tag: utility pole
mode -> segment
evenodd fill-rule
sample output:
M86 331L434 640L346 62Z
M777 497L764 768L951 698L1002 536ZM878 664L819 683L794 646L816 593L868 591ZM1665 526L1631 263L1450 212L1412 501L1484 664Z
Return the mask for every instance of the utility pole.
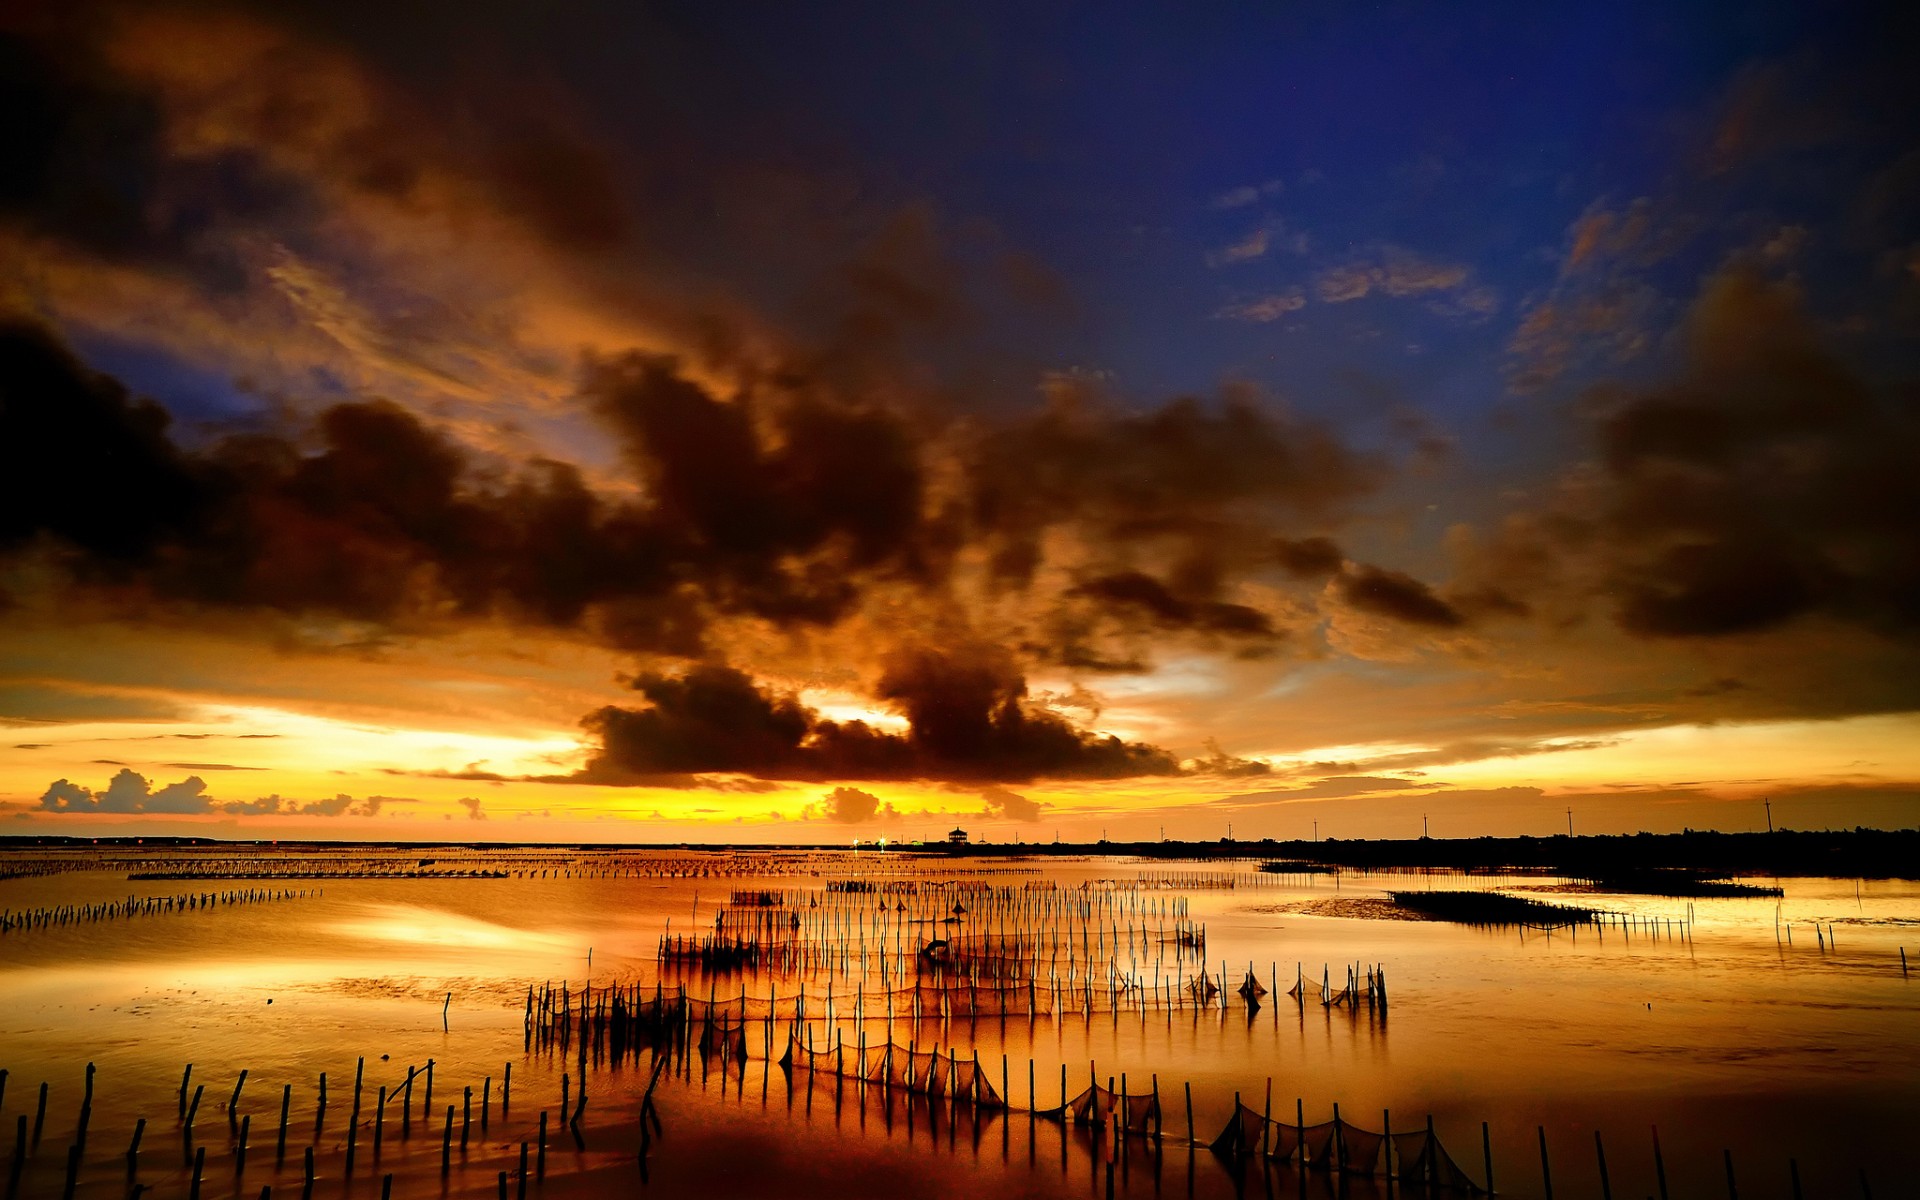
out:
M1313 840L1317 843L1318 839L1317 828L1318 823L1316 819L1313 823Z
M1428 816L1423 813L1423 840L1428 839Z
M1773 831L1773 826L1771 821L1770 804L1770 797L1764 799L1766 811L1768 831L1770 835Z
M1570 806L1566 811L1568 820L1568 835L1571 839L1573 835L1573 811Z

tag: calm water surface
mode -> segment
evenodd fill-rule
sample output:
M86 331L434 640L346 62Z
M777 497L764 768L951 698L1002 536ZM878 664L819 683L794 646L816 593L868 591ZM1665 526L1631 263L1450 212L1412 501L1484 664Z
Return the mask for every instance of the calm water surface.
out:
M1029 1106L1029 1061L1041 1106L1057 1104L1063 1064L1077 1093L1090 1072L1158 1085L1166 1110L1164 1146L1132 1146L1116 1166L1117 1190L1140 1195L1332 1194L1333 1181L1284 1169L1237 1173L1186 1145L1185 1085L1202 1141L1224 1125L1237 1096L1280 1117L1324 1121L1333 1109L1363 1128L1414 1128L1431 1116L1441 1139L1473 1176L1483 1177L1483 1121L1501 1195L1544 1195L1539 1130L1544 1130L1556 1195L1599 1196L1595 1132L1603 1135L1613 1195L1655 1195L1654 1127L1672 1196L1725 1196L1724 1151L1732 1151L1742 1197L1788 1196L1791 1159L1809 1196L1858 1196L1863 1169L1883 1197L1906 1186L1907 1132L1920 1122L1920 993L1901 971L1899 950L1920 951L1920 888L1903 881L1785 880L1785 899L1681 900L1620 896L1566 898L1662 923L1660 931L1545 933L1337 915L1389 888L1550 885L1553 881L1371 876L1263 878L1241 863L1238 888L1171 888L1206 925L1210 970L1291 982L1354 962L1385 966L1391 1009L1330 1010L1271 996L1264 1006L919 1024L911 1036L972 1051L1017 1107ZM523 1003L530 982L654 982L659 935L705 930L733 888L815 890L855 869L844 856L815 855L811 875L715 878L332 879L313 881L128 881L124 867L0 881L0 910L251 887L320 889L311 897L0 936L0 1063L9 1073L0 1122L10 1163L15 1122L49 1083L46 1123L23 1171L20 1195L59 1195L89 1062L98 1068L79 1194L121 1196L142 1181L157 1195L186 1195L190 1149L206 1148L205 1196L298 1195L302 1149L315 1145L320 1196L375 1195L389 1171L400 1195L491 1195L545 1109L557 1113L564 1058L523 1049ZM787 1195L1091 1195L1104 1189L1106 1146L1015 1113L980 1117L868 1103L829 1080L789 1082L755 1033L745 1071L723 1075L692 1060L655 1093L664 1126L640 1182L636 1106L650 1063L589 1071L583 1151L556 1124L540 1194ZM1028 864L1037 874L981 876L979 883L1126 881L1182 868L1117 859ZM378 1163L371 1154L373 1095L434 1059L433 1116L418 1095L407 1137L391 1105ZM445 1107L491 1076L496 1099L487 1124L440 1174ZM236 1171L227 1103L241 1069L249 1072L237 1113L253 1123L246 1170ZM353 1178L342 1178L356 1060L365 1057L365 1096ZM185 1063L205 1090L192 1141L184 1137L176 1095ZM276 1165L275 1136L284 1085L293 1086L288 1152ZM149 1120L136 1173L123 1157L137 1118ZM510 1063L513 1106L503 1118L496 1095ZM1350 1179L1346 1195L1385 1194L1384 1184ZM317 1082L326 1072L330 1106L316 1122ZM746 976L753 995L793 983ZM712 982L720 997L740 991L739 975Z

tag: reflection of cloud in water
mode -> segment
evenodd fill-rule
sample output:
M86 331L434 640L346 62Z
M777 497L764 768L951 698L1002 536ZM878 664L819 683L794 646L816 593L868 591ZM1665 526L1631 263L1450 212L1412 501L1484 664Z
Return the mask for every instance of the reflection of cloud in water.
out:
M335 994L357 999L419 1001L437 1005L449 993L459 1005L483 1004L509 1008L519 1007L525 985L516 982L479 980L472 978L431 978L394 976L374 978L343 978L316 983L308 989L316 993Z
M547 932L521 929L439 909L401 904L372 904L363 906L361 916L331 924L332 931L350 939L452 949L495 951L507 953L545 953L573 951L584 944L585 938L576 931Z

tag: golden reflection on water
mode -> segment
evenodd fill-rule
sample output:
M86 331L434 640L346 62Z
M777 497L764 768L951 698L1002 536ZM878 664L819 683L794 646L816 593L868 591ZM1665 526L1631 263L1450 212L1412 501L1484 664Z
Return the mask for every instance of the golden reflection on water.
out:
M573 935L560 935L502 925L478 917L422 905L366 904L361 915L331 923L330 932L347 939L367 943L389 943L467 951L475 950L526 955L549 954L557 958L574 947L579 939Z
M1298 906L1410 885L1405 877L1347 878L1190 894L1195 917L1207 922L1210 969L1255 970L1280 985L1352 962L1386 965L1393 1002L1388 1013L1330 1011L1274 997L1257 1013L1179 1010L943 1024L894 1034L974 1049L997 1081L1003 1056L1012 1101L1055 1103L1060 1071L1157 1080L1167 1098L1193 1086L1196 1132L1207 1138L1226 1120L1236 1092L1264 1101L1270 1077L1276 1112L1324 1120L1333 1104L1368 1129L1432 1118L1463 1164L1478 1167L1480 1122L1486 1121L1504 1196L1540 1191L1537 1129L1545 1129L1562 1194L1599 1194L1593 1132L1605 1133L1616 1195L1654 1194L1650 1126L1659 1125L1673 1194L1722 1194L1722 1149L1745 1165L1742 1196L1784 1195L1789 1157L1810 1181L1848 1179L1865 1167L1894 1195L1898 1138L1920 1115L1920 995L1898 969L1898 949L1920 921L1920 892L1908 883L1789 880L1784 902L1596 897L1590 903L1662 922L1660 929L1552 934L1321 916ZM280 1086L291 1083L309 1122L321 1070L337 1098L364 1056L369 1089L402 1084L407 1066L431 1059L450 1092L512 1070L525 1117L556 1106L562 1059L522 1052L521 1007L529 982L653 980L659 934L709 927L716 902L753 879L328 879L306 900L9 935L0 945L0 1064L13 1074L0 1130L41 1078L53 1083L46 1145L64 1147L83 1064L101 1068L92 1128L100 1140L124 1139L137 1116L173 1130L180 1069L190 1060L218 1105L244 1067L255 1122L275 1122ZM818 1086L790 1096L784 1073L756 1058L729 1091L696 1069L662 1087L668 1129L653 1165L663 1195L701 1186L714 1194L954 1194L990 1185L1018 1194L1080 1194L1097 1184L1094 1159L1057 1130L1030 1131L1021 1116L989 1119L985 1133L945 1126L947 1146ZM645 1084L631 1072L593 1074L589 1149L556 1151L550 1188L630 1185L632 1094ZM191 890L92 872L0 883L0 908ZM451 1194L486 1194L525 1130L503 1128L448 1186ZM1187 1151L1168 1146L1157 1163L1127 1162L1126 1187L1186 1191ZM438 1147L416 1139L384 1146L387 1165L438 1173ZM1132 877L1132 863L1049 863L1045 874L1069 885L1100 876ZM1234 1195L1232 1180L1205 1156L1193 1164L1196 1194ZM348 1110L336 1098L321 1149L339 1151ZM717 994L766 991L766 978L716 981ZM231 1141L225 1116L209 1106L197 1129ZM1663 922L1692 915L1691 937L1669 935ZM766 887L818 887L819 879L786 877ZM1170 1102L1169 1131L1184 1134L1184 1112Z

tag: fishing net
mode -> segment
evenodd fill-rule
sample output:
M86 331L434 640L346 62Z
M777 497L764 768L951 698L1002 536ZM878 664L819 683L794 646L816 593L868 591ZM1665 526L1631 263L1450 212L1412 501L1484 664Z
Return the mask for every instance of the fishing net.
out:
M703 1028L697 1048L702 1057L718 1057L723 1064L736 1064L743 1068L747 1057L747 1044L744 1030L736 1027L731 1029L710 1025Z
M912 1067L911 1090L934 1097L947 1095L948 1060L937 1052L921 1052L915 1051L911 1053Z
M1122 1099L1122 1127L1129 1135L1158 1137L1161 1129L1161 1110L1157 1094L1151 1092L1145 1096L1128 1095Z
M1397 1178L1402 1181L1416 1183L1425 1182L1436 1188L1480 1195L1484 1191L1457 1165L1437 1139L1424 1130L1392 1135L1394 1155L1398 1162Z
M785 1052L778 1064L791 1071L801 1071L819 1074L841 1074L844 1057L844 1047L838 1043L829 1048L810 1050L804 1042L797 1038L790 1038ZM741 1035L744 1043L744 1031Z
M911 1079L909 1074L911 1062L907 1054L890 1044L877 1047L869 1046L865 1052L865 1060L862 1067L862 1076L871 1083L903 1091L910 1090Z
M1371 1173L1383 1140L1382 1135L1367 1133L1345 1123L1331 1121L1305 1126L1273 1120L1242 1103L1209 1148L1225 1157L1254 1156L1264 1152L1276 1162L1293 1159L1303 1166L1318 1169L1339 1168L1360 1173Z
M1261 1150L1267 1122L1263 1114L1241 1103L1222 1130L1208 1146L1212 1151L1222 1156L1231 1158L1255 1154Z
M748 1001L743 995L724 1000L688 998L685 1002L687 1012L691 1020L704 1024L734 1025L744 1023L747 1016Z
M1343 1172L1371 1176L1377 1168L1385 1138L1382 1134L1365 1131L1342 1121L1335 1140L1340 1168Z
M1373 984L1351 979L1343 986L1336 988L1325 982L1317 982L1302 979L1287 994L1303 1001L1320 1003L1324 1006L1358 1006L1367 1003L1376 998L1376 989Z

